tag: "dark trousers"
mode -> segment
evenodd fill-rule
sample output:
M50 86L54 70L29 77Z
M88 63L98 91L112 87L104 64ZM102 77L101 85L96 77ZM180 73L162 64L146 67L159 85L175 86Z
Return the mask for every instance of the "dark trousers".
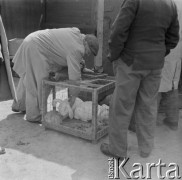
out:
M2 63L2 58L0 58L0 101L4 101L9 100L13 98L12 95L8 79L7 71L6 68L4 60Z
M114 70L116 77L116 85L110 106L109 137L109 150L113 153L122 157L127 157L127 136L128 128L133 114L136 122L136 133L138 141L139 148L142 152L146 153L150 153L153 147L154 139L154 133L157 116L157 96L160 83L161 75L161 70L153 70L133 71L132 66L128 66L120 59L114 62L113 61Z

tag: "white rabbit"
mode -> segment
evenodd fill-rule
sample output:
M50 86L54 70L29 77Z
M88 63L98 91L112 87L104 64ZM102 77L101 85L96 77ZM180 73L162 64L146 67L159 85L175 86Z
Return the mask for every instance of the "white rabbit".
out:
M54 99L52 103L53 107L56 107L57 103L59 103L58 108L58 112L64 117L70 116L68 117L71 119L73 119L73 112L72 108L71 108L69 103L67 99L63 100L59 99Z
M92 101L87 101L83 102L81 99L77 98L76 98L75 102L72 108L74 114L74 118L77 119L79 119L83 121L87 121L86 122L92 119ZM98 105L98 109L97 116L99 120L108 119L109 110L109 106L105 105L101 105L103 106Z

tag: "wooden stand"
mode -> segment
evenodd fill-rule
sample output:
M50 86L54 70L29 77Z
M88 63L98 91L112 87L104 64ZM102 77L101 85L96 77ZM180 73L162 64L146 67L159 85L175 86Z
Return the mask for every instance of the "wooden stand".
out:
M94 63L94 65L98 67L102 67L103 63L102 60L103 62L103 57L102 59L103 53L103 31L104 15L104 0L97 0L97 36L99 43L99 50L98 54L95 58Z

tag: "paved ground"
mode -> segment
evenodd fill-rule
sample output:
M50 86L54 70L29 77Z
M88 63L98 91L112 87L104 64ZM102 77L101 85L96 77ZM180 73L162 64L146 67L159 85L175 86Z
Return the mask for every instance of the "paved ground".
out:
M100 143L108 141L108 137L101 139L98 144L93 144L88 141L64 134L46 130L41 126L37 124L33 124L28 122L23 119L24 115L22 114L12 112L11 107L12 101L0 102L0 146L4 146L6 149L6 154L0 155L0 180L104 180L108 179L108 158L103 155L100 151ZM180 126L178 131L172 131L165 126L161 121L163 114L158 115L160 122L156 129L155 146L153 151L150 157L145 159L141 158L138 154L137 140L134 133L129 133L128 139L129 143L129 150L128 154L131 159L126 163L125 168L128 173L132 170L139 168L139 164L133 167L134 163L141 163L140 170L143 166L144 171L143 175L147 175L147 168L146 163L158 163L160 158L164 164L165 163L167 167L163 167L162 171L162 175L165 176L167 171L175 167L174 165L169 168L169 163L175 163L179 168L179 173L182 174L182 119L182 112L180 112ZM157 172L157 167L152 168L152 175L151 179L156 180L158 179ZM120 179L126 179L120 171Z

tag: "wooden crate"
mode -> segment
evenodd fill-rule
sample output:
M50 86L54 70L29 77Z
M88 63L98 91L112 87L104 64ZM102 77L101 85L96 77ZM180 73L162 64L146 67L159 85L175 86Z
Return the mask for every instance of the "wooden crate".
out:
M42 101L43 105L42 118L42 123L45 128L51 129L78 137L89 140L96 143L99 139L107 134L108 124L108 119L106 122L105 120L103 124L98 123L97 118L98 105L100 97L100 95L105 95L105 96L109 95L114 92L115 83L114 81L101 79L95 79L97 80L84 81L74 84L69 81L61 82L54 82L46 80L43 80L43 88ZM57 98L57 93L56 89L59 89L57 88L64 89L68 89L68 92L70 87L80 91L80 98L84 97L89 94L93 95L92 96L92 120L89 122L84 122L80 120L66 118L61 122L63 123L57 122L47 122L45 119L46 114L50 111L48 108L47 93L48 89L51 90L52 94L52 100ZM51 108L55 111L56 111L55 108ZM69 93L68 93L68 97L69 97Z

